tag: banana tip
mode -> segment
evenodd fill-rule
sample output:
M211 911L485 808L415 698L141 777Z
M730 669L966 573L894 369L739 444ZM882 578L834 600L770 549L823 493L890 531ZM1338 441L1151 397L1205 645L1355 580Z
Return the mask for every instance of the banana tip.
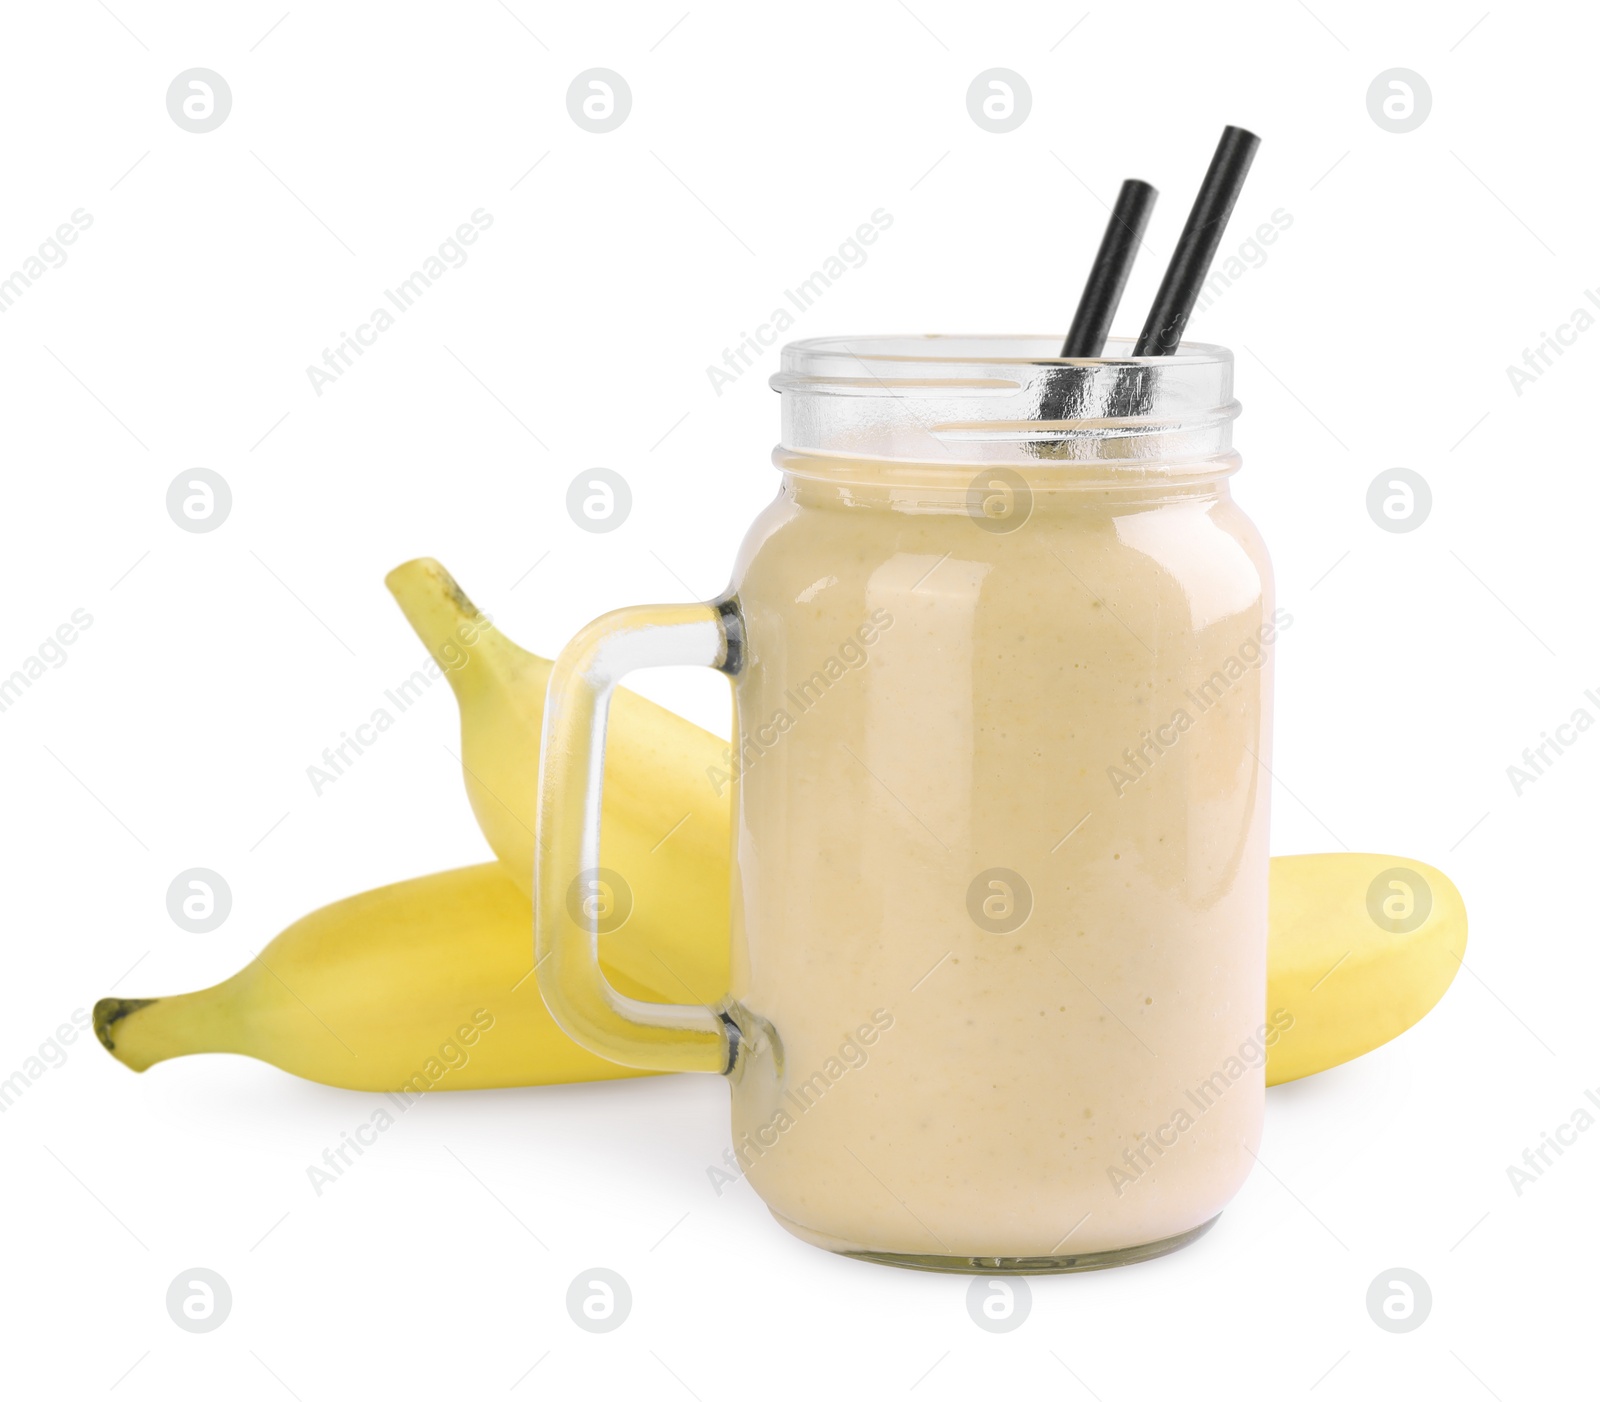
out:
M129 999L108 997L100 1000L94 1006L92 1017L93 1029L100 1043L115 1057L137 1071L145 1068L129 1063L118 1050L116 1044L116 1026L124 1018L157 1001L153 999Z
M467 608L471 607L459 585L443 564L433 557L418 557L393 568L385 577L385 586L398 597L413 590L424 582L447 595L458 604L467 603Z

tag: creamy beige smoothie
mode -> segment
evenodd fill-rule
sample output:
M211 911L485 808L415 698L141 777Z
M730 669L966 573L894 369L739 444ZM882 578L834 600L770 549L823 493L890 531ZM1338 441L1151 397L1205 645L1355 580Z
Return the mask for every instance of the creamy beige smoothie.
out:
M1234 458L1122 477L1093 465L1017 469L1032 498L1021 525L984 526L969 509L972 468L786 455L783 491L752 528L734 576L746 653L735 683L740 744L728 772L734 798L736 996L775 1031L734 1074L734 1161L787 1228L830 1249L923 1256L1040 1258L1114 1251L1165 1241L1208 1224L1244 1181L1261 1131L1265 1047L1279 1036L1265 1005L1270 656L1286 615L1274 615L1265 550L1226 488Z

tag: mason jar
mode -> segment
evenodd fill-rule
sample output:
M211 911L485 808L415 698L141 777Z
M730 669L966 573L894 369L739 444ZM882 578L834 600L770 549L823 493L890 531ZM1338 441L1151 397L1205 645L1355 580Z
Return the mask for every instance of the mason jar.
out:
M1161 1254L1205 1232L1251 1170L1263 1114L1266 1049L1281 1031L1265 1015L1272 651L1280 629L1263 542L1232 498L1233 357L1222 347L1186 343L1172 357L1140 357L1114 339L1101 359L1059 360L1049 338L933 336L811 340L786 346L774 383L783 407L776 496L746 534L726 594L706 604L627 608L595 622L565 649L551 677L540 785L536 919L540 986L554 1016L581 1045L628 1066L724 1073L732 1091L732 1165L789 1231L831 1251L925 1269L995 1272L1088 1269ZM689 662L721 668L732 680L735 728L726 781L732 807L732 989L715 1008L642 1003L611 990L596 964L594 938L564 898L575 873L602 865L597 832L607 703L627 670Z

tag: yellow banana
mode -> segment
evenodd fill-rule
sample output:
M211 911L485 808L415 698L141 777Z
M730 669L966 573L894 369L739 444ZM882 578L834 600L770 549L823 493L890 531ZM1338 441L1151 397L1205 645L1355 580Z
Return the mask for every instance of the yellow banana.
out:
M160 999L103 999L94 1008L94 1028L108 1051L135 1070L187 1053L228 1052L249 1055L324 1084L370 1091L479 1088L591 1081L642 1074L587 1053L567 1038L542 1005L531 970L531 906L496 862L406 881L341 901L296 921L239 974L207 990ZM1465 949L1466 923L1460 896L1434 868L1384 856L1323 854L1272 859L1267 1015L1288 1011L1293 1020L1267 1053L1268 1084L1292 1080L1360 1055L1397 1035L1425 1014L1447 987ZM1406 871L1415 915L1418 877L1428 890L1427 916L1408 934L1389 934L1372 921L1367 901L1375 879L1395 869ZM659 1001L677 996L674 980L658 965L653 982L641 983L608 964L607 977L629 995ZM722 932L701 926L703 940L722 939Z
M558 1029L542 1003L532 971L532 906L495 862L388 885L329 905L286 928L241 972L211 988L171 998L102 998L92 1014L96 1035L112 1054L137 1072L172 1057L204 1052L247 1054L323 1084L370 1091L483 1088L596 1080L640 1074L583 1051ZM607 971L636 996L650 996L616 970Z
M1381 854L1315 854L1271 859L1268 1012L1292 1012L1296 1022L1269 1054L1268 1084L1292 1080L1347 1061L1399 1035L1431 1009L1451 982L1466 946L1466 914L1459 892L1441 872L1423 864ZM707 775L727 766L723 743L686 720L621 689L612 709L603 802L602 849L606 863L627 874L638 914L618 935L601 937L602 964L663 992L654 1000L713 1002L699 992L726 989L729 873L728 811ZM535 769L550 662L522 650L492 627L438 562L424 558L398 567L386 581L415 628L445 670L460 701L467 788L484 834L522 888L530 889ZM1372 884L1392 868L1408 872L1429 890L1430 909L1408 933L1369 908ZM670 841L655 851L654 837L681 820Z
M603 790L601 848L608 889L575 892L575 898L631 902L632 913L616 932L600 935L602 964L647 987L663 989L652 1001L716 1004L729 989L730 860L729 799L718 791L711 775L727 768L725 742L675 714L621 688L612 703ZM460 709L463 772L471 806L491 847L522 891L531 892L538 760L545 695L551 663L511 643L475 606L439 562L421 558L395 568L385 582L454 690Z
M1269 902L1268 1013L1286 1010L1295 1020L1267 1056L1268 1085L1291 1081L1351 1060L1387 1042L1420 1020L1445 993L1461 964L1467 940L1467 915L1459 891L1441 871L1417 861L1376 854L1326 853L1271 859Z

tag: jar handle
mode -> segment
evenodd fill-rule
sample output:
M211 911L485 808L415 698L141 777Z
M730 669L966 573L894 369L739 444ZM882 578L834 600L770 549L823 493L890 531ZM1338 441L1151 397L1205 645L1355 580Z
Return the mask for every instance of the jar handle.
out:
M536 979L543 999L555 1022L580 1046L618 1064L656 1072L701 1071L728 1074L737 1062L741 1039L737 1024L722 1008L648 1002L619 994L606 979L598 963L599 901L584 898L583 877L600 869L601 801L608 712L615 687L628 672L645 667L698 664L735 674L741 662L743 626L736 604L731 598L720 602L630 607L604 615L575 635L553 664L545 707L537 797L534 893Z

